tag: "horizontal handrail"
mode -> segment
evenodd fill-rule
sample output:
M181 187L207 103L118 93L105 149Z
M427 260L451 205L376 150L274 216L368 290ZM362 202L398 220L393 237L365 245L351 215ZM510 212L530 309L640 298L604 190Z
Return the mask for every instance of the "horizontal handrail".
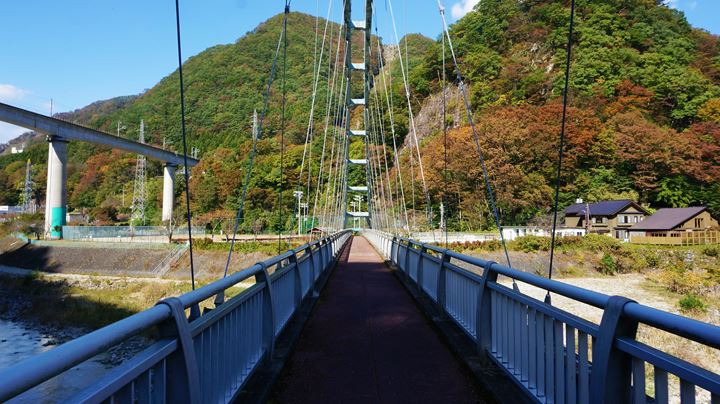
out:
M67 342L55 348L33 357L24 360L13 366L0 370L0 401L4 401L73 367L105 351L109 348L168 319L171 314L169 308L163 305L158 305L151 308L116 322L78 338Z
M638 325L643 324L716 349L720 349L720 327L640 304L624 297L608 295L549 279L455 251L374 230L364 230L364 234L380 253L394 265L406 280L436 303L477 345L479 351L484 352L531 396L540 401L593 402L625 402L631 394L637 403L645 402L646 365L655 370L655 399L667 403L668 391L668 373L680 378L682 401L695 397L697 387L715 402L720 396L720 375L637 341L636 336ZM598 325L541 300L523 294L518 286L507 287L497 282L499 274L602 310L602 319Z
M50 350L0 370L0 402L5 401L79 364L136 335L158 326L167 327L170 321L176 323L174 334L170 332L170 338L177 338L179 347L183 334L191 340L219 321L234 308L257 295L258 291L263 294L262 324L247 324L253 328L268 327L276 321L274 313L280 310L269 291L275 278L281 278L290 271L296 273L291 290L281 290L296 295L289 304L291 316L295 313L304 294L300 292L299 278L300 264L310 260L308 264L302 266L316 274L327 270L334 262L342 247L352 234L348 229L315 241L253 265L207 285L175 298L181 310L196 307L201 302L221 294L226 290L252 277L256 278L256 286L245 290L226 303L216 300L219 310L202 316L191 323L182 313L177 314L171 303L160 304L94 331ZM271 352L276 336L275 324L271 333L263 334L263 355ZM182 354L186 359L184 365L195 363L193 358L198 354L187 346L182 346ZM100 394L115 394L111 387L105 386L99 389L81 393L82 397ZM147 370L129 369L121 364L117 371L118 375L134 374L138 377ZM192 367L180 371L187 372L189 390L198 378ZM277 266L279 272L265 278L268 269ZM145 354L159 355L153 351L155 344L145 350ZM165 350L161 359L176 353ZM320 256L319 260L311 259L313 255ZM282 264L287 261L295 261L286 266ZM316 263L320 263L321 267L316 269ZM134 380L125 380L130 384ZM284 312L289 313L286 306ZM312 278L311 283L317 282Z

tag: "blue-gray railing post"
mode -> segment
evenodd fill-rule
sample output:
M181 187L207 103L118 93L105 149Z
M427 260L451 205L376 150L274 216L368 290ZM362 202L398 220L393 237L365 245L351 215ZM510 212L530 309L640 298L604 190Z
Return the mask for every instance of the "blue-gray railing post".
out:
M637 322L622 315L624 306L634 300L619 296L611 296L607 301L600 324L598 337L592 348L592 370L590 378L590 397L591 403L619 402L627 402L631 400L632 389L631 385L632 357L614 347L616 337L626 337L635 339L638 326Z
M300 268L298 264L297 257L295 250L288 250L293 254L288 257L288 266L294 266L294 276L293 274L294 282L294 298L295 308L299 307L303 297L301 279ZM314 279L310 281L314 283Z
M311 288L313 297L318 297L319 293L318 282L315 281L319 278L314 260L314 254L311 246L309 244L305 249L305 254L310 263L311 273Z
M175 296L158 302L157 305L165 305L170 308L172 317L160 326L160 332L163 337L177 338L178 350L168 358L166 367L167 379L173 382L165 384L166 392L166 401L176 403L201 403L200 388L200 376L189 323L185 316L185 312L182 302Z
M401 270L404 274L406 281L410 280L411 279L409 271L411 242L408 238L406 248L405 262L404 267L401 267Z
M329 245L327 242L323 242L321 239L318 243L318 249L320 253L320 265L323 271L325 269L326 265L325 266L327 253L326 248L330 246L330 256L334 255L332 251L332 245L335 244L331 241Z
M262 326L263 344L264 349L270 358L274 349L275 333L275 317L276 319L273 297L271 281L265 262L261 262L255 265L261 266L262 270L255 274L255 279L256 283L264 283L265 285L263 289L263 322Z
M446 299L446 264L450 262L451 257L448 254L448 249L443 250L443 251L437 277L437 301L441 309L445 311Z
M393 236L391 246L390 252L390 256L389 258L391 263L397 264L397 258L398 248L397 246L398 242L398 238L395 236Z
M486 351L490 353L492 340L492 323L491 291L487 286L488 282L497 282L498 273L492 270L492 266L496 264L494 261L487 261L484 266L484 270L482 276L477 299L477 308L476 327L475 332L477 345L478 349L481 354Z
M417 284L418 288L421 292L424 290L423 285L423 275L424 257L427 253L427 248L425 243L420 245L417 274Z

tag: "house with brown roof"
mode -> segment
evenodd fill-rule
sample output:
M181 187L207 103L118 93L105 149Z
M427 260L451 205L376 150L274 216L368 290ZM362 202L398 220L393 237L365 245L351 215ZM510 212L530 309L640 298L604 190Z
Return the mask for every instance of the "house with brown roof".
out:
M700 238L707 239L703 234L710 234L710 238L716 238L716 231L720 226L717 220L713 218L704 206L682 208L666 208L660 209L640 223L633 225L629 230L631 242L662 244L706 244L686 241ZM653 238L659 239L653 242Z
M588 228L590 233L603 234L622 240L628 240L628 229L632 226L643 221L645 217L651 213L635 202L628 200L623 200L603 201L591 203L584 203L579 200L578 203L568 206L564 211L566 228ZM586 219L589 218L589 226L586 226Z

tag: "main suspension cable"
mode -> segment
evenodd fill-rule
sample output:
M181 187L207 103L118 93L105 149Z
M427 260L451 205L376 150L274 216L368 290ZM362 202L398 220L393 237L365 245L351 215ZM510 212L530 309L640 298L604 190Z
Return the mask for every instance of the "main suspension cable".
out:
M565 77L563 95L563 102L561 126L556 174L555 195L554 202L553 223L551 239L550 258L548 274L548 278L552 278L555 245L559 198L559 194L561 178L561 173L564 150L566 119L568 100L568 94L573 32L574 26L575 0L571 0L571 7L569 21L568 39L567 41L566 54ZM546 301L550 301L550 294L548 290L546 296Z
M446 249L448 246L448 235L447 216L444 209L448 209L447 199L448 185L448 150L447 137L448 133L446 120L447 118L446 108L447 100L446 101L447 94L446 63L445 36L441 34L442 42L442 118L443 142L444 160L443 179L444 183L443 192L443 224L444 228L440 230L444 231L445 245Z
M252 149L250 155L239 206L236 215L233 232L225 268L223 278L227 276L231 259L233 249L236 239L238 228L244 212L244 205L246 198L255 158L257 151L257 146L262 130L264 119L268 109L271 90L277 68L277 64L285 33L284 29L280 32L273 61L264 96L263 106L255 134L253 134L253 138ZM224 294L220 291L215 300L215 304L221 304L224 299ZM284 20L288 19L288 13L284 13ZM289 7L285 10L289 10Z
M281 254L282 240L283 218L283 197L284 165L285 122L286 92L285 81L286 83L287 51L287 18L283 18L283 26L282 30L286 33L283 37L283 70L281 84L281 90L282 94L281 99L281 129L280 162L280 179L278 189L278 245L278 254ZM289 0L287 0L285 7L285 15L289 15Z
M180 92L181 112L181 123L183 150L184 173L186 201L186 215L189 245L189 256L191 276L191 281L192 289L195 290L195 277L193 251L191 217L190 202L189 175L189 170L187 154L187 143L186 136L185 113L184 89L182 63L181 40L179 0L175 0L176 22L178 66ZM193 305L193 317L199 316L199 307ZM173 217L169 217L170 222L169 226L172 226Z
M475 126L471 108L467 95L464 82L450 36L445 17L445 11L444 7L439 0L438 1L439 10L443 25L444 33L447 37L448 44L456 70L459 88L462 94L469 122L471 126L473 137L480 160L487 192L489 197L496 225L498 229L501 241L509 268L512 267L499 216L495 201L495 199L484 158ZM515 279L512 284L515 286Z

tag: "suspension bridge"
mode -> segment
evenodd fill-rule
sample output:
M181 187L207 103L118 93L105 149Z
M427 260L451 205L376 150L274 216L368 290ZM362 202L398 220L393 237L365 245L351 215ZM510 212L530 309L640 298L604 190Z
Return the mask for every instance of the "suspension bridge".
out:
M312 173L312 147L305 147L296 202L308 204L326 231L324 237L244 269L229 271L233 237L223 278L199 288L189 293L160 301L155 306L0 371L0 401L22 400L25 393L138 334L155 334L153 342L134 357L103 374L67 400L74 402L297 402L571 402L590 403L703 402L720 403L720 375L668 353L640 336L641 329L665 333L688 345L720 350L720 327L646 306L621 296L609 296L513 268L506 250L507 263L503 264L464 255L435 244L418 242L402 236L412 227L405 192L399 169L391 182L389 166L399 166L392 98L388 90L392 78L382 59L379 39L372 35L376 11L371 0L366 0L364 10L353 11L349 0L343 4L344 21L335 41L327 38L327 24L314 65L313 97L305 145L313 144L313 112L327 39L328 59L328 93L321 151L317 172ZM423 184L422 197L429 199L407 81L406 60L398 47L398 57L409 113L410 151ZM284 25L279 37L255 138L260 135L280 57L287 50L287 19L290 3L286 0ZM474 124L441 6L443 51L447 43L475 138ZM593 308L601 315L595 323L552 303L562 299ZM133 144L129 149L172 162L195 163ZM496 222L501 227L480 146L475 143ZM256 150L251 153L235 227L237 234ZM569 74L573 14L571 10L566 79ZM530 287L545 291L545 299L535 298L524 292ZM284 77L287 63L282 59L283 123L285 114ZM180 62L180 20L177 12L178 54ZM563 166L561 139L557 172ZM181 90L183 137L185 142L183 95ZM389 127L379 117L388 113ZM353 33L362 37L359 50ZM396 37L391 0L389 8ZM52 136L56 127L43 128ZM250 285L236 293L237 285ZM194 276L191 246L190 269ZM434 229L442 241L442 229ZM365 18L353 21L354 13Z

